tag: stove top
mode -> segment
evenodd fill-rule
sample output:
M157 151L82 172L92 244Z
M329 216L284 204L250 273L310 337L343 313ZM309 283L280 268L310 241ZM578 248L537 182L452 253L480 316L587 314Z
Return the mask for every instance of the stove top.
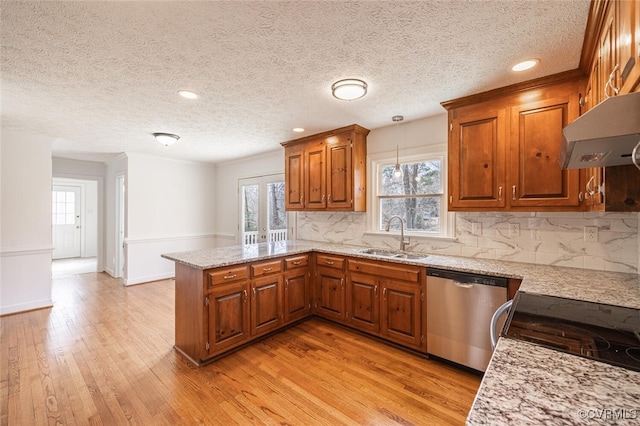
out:
M537 294L517 292L501 335L505 337L526 341L557 350L634 370L640 371L640 309L637 309Z

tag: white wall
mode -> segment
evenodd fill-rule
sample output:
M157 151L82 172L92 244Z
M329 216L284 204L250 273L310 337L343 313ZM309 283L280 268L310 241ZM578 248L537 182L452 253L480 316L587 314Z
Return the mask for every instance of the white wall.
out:
M126 198L126 232L125 245L126 267L125 284L127 285L174 277L174 263L159 256L163 253L193 250L215 246L215 218L216 200L228 201L216 194L216 167L211 164L182 161L131 153L127 153Z
M17 134L2 129L0 152L0 314L6 314L45 307L52 305L51 292L51 193L52 177L51 140L38 135Z
M116 220L116 177L121 175L125 177L125 187L127 182L127 171L128 163L126 154L122 154L109 160L105 164L104 206L104 271L113 276L117 276L116 269L116 257L118 253L116 246L117 237ZM126 201L125 203L125 211L126 209Z
M217 237L216 246L226 246L238 244L239 220L239 213L238 208L239 204L238 183L239 179L284 173L284 147L267 153L238 160L218 164L216 168L216 181L215 192L217 201L215 210Z

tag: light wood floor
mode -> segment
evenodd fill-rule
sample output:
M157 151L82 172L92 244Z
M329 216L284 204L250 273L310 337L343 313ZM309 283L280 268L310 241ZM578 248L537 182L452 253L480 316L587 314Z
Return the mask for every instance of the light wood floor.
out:
M435 361L424 359L358 334L319 320L311 320L200 368L194 367L172 349L174 339L173 282L169 280L125 288L120 282L100 272L53 279L54 308L0 317L0 425L86 424L185 425L281 424L298 425L418 425L463 424L480 382L479 377Z

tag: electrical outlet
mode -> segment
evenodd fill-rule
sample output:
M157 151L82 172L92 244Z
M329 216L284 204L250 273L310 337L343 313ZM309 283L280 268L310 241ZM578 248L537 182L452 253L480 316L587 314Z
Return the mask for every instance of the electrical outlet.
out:
M520 227L519 223L510 223L509 226L509 236L512 237L519 237L520 235Z
M585 226L584 229L584 241L587 242L597 242L598 240L598 232L599 228L595 226Z
M472 223L472 234L475 235L481 235L482 231L482 227L480 222L474 222L476 223Z

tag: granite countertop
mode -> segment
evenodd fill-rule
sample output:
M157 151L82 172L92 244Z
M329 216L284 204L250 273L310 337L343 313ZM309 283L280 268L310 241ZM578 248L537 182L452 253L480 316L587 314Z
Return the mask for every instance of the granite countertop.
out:
M467 425L572 424L640 424L640 372L633 371L549 349L522 341L500 338L467 419ZM162 257L200 269L206 269L313 251L354 257L375 259L466 272L522 279L521 291L635 308L640 310L640 275L502 261L427 254L424 259L400 259L383 257L362 253L365 247L304 241L286 241L245 246L236 246L179 253L163 254Z

